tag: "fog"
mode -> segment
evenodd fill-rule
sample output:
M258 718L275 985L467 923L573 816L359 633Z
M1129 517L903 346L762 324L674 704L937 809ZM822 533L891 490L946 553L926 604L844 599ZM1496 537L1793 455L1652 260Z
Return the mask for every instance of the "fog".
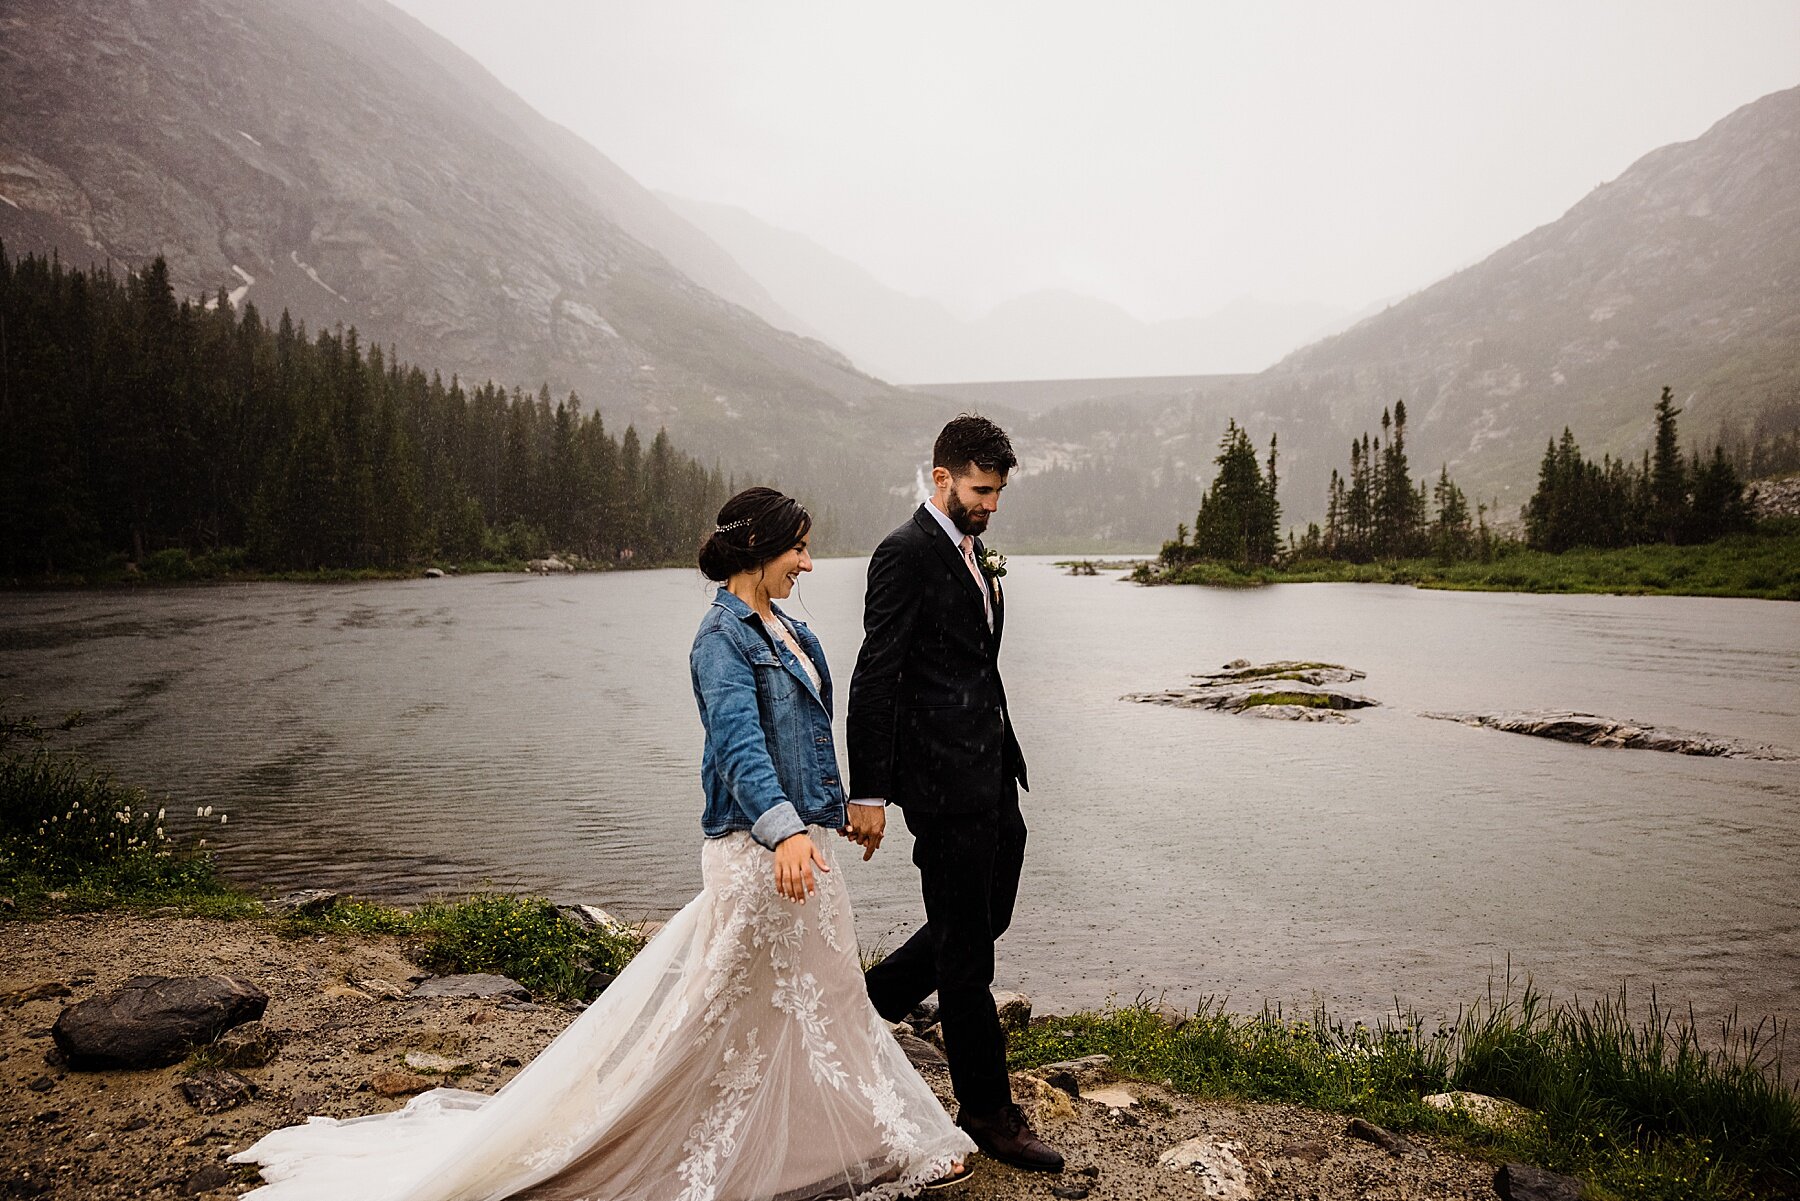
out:
M402 7L468 51L542 112L578 132L649 188L740 208L850 260L898 291L935 300L966 319L1020 295L1055 288L1106 301L1147 322L1202 315L1243 299L1355 311L1416 290L1550 220L1654 147L1695 137L1739 105L1800 81L1800 6L1789 2L1403 3L914 3L903 6L789 2L526 0L398 0Z

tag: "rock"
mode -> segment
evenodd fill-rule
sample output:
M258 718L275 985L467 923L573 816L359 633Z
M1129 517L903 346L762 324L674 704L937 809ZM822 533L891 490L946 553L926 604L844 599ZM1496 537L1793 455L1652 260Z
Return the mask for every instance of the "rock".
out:
M80 1139L77 1145L78 1149L84 1152L96 1152L104 1149L110 1144L107 1136L99 1132L91 1132Z
M1461 1112L1474 1121L1489 1128L1519 1130L1528 1127L1533 1116L1532 1110L1509 1100L1466 1091L1457 1091L1423 1096L1422 1103L1435 1109L1448 1112Z
M941 1024L935 1022L915 1032L918 1037L942 1050L944 1046Z
M234 1180L233 1174L223 1165L213 1164L204 1166L187 1177L180 1186L181 1193L185 1196L195 1196L231 1185Z
M367 1083L369 1088L379 1096L390 1098L412 1095L437 1087L437 1082L428 1077L389 1069L384 1069L375 1073Z
M1090 1188L1084 1185L1051 1185L1049 1191L1051 1196L1068 1201L1079 1201L1089 1196Z
M406 1066L417 1072L435 1074L461 1074L472 1070L472 1065L466 1060L425 1051L408 1051L403 1058Z
M533 573L544 574L574 572L574 567L553 555L547 558L528 560L526 565L527 570Z
M247 980L222 976L176 978L143 976L131 978L117 991L64 1008L52 1029L55 1042L73 1067L85 1069L164 1066L233 1027L261 1017L268 1003L268 995Z
M1502 1201L1580 1201L1583 1189L1577 1180L1522 1163L1507 1163L1496 1172L1493 1184Z
M1489 713L1426 712L1424 717L1592 746L1610 748L1645 749L1688 755L1780 761L1798 761L1800 754L1768 745L1753 745L1718 736L1652 726L1573 711L1557 710L1531 710Z
M487 973L475 973L460 975L432 977L419 984L409 995L412 999L439 998L458 998L491 999L505 997L528 1000L531 994L523 985L506 977Z
M1073 1119L1077 1114L1069 1095L1036 1075L1028 1072L1012 1072L1009 1079L1012 1095L1034 1125Z
M54 1124L62 1119L62 1111L52 1109L41 1111L32 1115L31 1121L40 1124Z
M1396 1157L1423 1155L1412 1143L1402 1137L1374 1124L1356 1117L1347 1125L1345 1134L1372 1143Z
M426 579L437 579L444 578L445 574L443 570L435 567L425 568L423 575Z
M1168 1170L1190 1172L1201 1180L1204 1196L1215 1201L1245 1201L1252 1196L1245 1166L1239 1156L1245 1149L1243 1143L1198 1137L1179 1144L1163 1152L1158 1158L1158 1165Z
M566 919L584 930L598 930L621 933L632 933L634 928L616 918L601 907L587 904L575 904L571 905L558 905L558 910Z
M19 990L0 994L0 1008L10 1008L31 1001L71 996L71 988L60 982L50 981L41 983Z
M39 1197L49 1193L54 1186L55 1170L46 1164L33 1163L28 1165L18 1165L0 1174L0 1198L12 1198L25 1199Z
M342 984L338 984L325 988L322 995L332 998L344 998L367 1002L373 1002L374 998L369 994L351 986Z
M919 1003L906 1018L917 1030L937 1023L939 1010L936 1003L929 1000Z
M1273 1158L1284 1158L1295 1159L1314 1164L1321 1162L1331 1154L1329 1144L1319 1140L1296 1140L1284 1144L1273 1153Z
M321 889L306 889L290 893L274 900L263 902L266 911L279 916L318 916L334 908L340 898L340 894L334 891Z
M897 1040L906 1057L917 1067L940 1067L947 1065L947 1059L937 1047L916 1037L900 1036Z
M29 1090L40 1093L46 1093L54 1089L55 1083L49 1076L41 1075L31 1081L27 1086Z
M1083 1099L1109 1108L1118 1109L1129 1108L1137 1104L1137 1099L1125 1084L1114 1084L1085 1090L1081 1095Z
M236 1073L226 1070L207 1069L198 1072L178 1083L177 1089L194 1109L204 1114L212 1114L232 1109L251 1101L257 1092L255 1085Z
M227 1031L213 1042L211 1049L223 1067L238 1069L262 1067L277 1056L280 1046L280 1037L259 1020L246 1023Z
M1023 1032L1029 1027L1032 1004L1029 996L1023 993L1011 991L995 990L993 994L997 1012L1002 1029L1011 1032Z
M1114 1077L1111 1055L1097 1054L1071 1060L1059 1061L1043 1065L1037 1069L1038 1074L1054 1086L1073 1096L1081 1096L1084 1089L1111 1081Z
M1256 665L1237 659L1215 674L1196 674L1188 687L1158 692L1129 694L1120 699L1127 701L1227 711L1272 719L1343 723L1354 722L1345 711L1378 705L1374 699L1333 686L1365 678L1364 672L1332 664L1286 661Z
M355 981L356 988L367 995L384 999L399 999L408 995L404 989L395 984L379 978L369 978Z

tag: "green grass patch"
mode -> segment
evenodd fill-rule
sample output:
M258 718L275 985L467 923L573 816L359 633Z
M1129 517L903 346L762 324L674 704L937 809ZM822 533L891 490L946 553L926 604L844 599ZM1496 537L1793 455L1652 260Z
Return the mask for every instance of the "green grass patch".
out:
M203 848L180 845L164 831L165 804L74 757L46 746L49 736L79 723L74 715L48 730L29 717L15 717L0 710L0 892L14 900L10 916L33 917L61 911L82 911L119 907L141 909L173 907L184 913L235 919L261 910L254 900L223 880Z
M1103 1051L1123 1073L1199 1096L1291 1103L1363 1117L1387 1127L1434 1134L1485 1158L1522 1160L1577 1176L1600 1198L1715 1201L1800 1196L1800 1102L1781 1077L1780 1040L1766 1027L1726 1026L1717 1043L1703 1045L1691 1018L1679 1019L1653 998L1646 1016L1633 1020L1624 994L1588 1003L1551 1004L1528 984L1516 998L1509 987L1468 1008L1453 1022L1428 1031L1416 1016L1401 1014L1372 1028L1336 1021L1321 1009L1301 1020L1270 1010L1244 1017L1211 1002L1177 1023L1144 1005L1045 1019L1011 1040L1008 1057L1016 1069ZM1464 1089L1511 1099L1535 1111L1533 1120L1514 1130L1489 1129L1464 1114L1425 1107L1423 1095Z
M597 994L596 973L617 974L645 943L646 937L631 927L587 929L575 925L545 898L482 893L462 900L429 902L414 909L401 909L353 899L342 900L320 915L286 919L283 926L294 935L335 932L365 936L390 935L404 939L418 963L438 973L490 972L513 978L537 996L568 1000L586 1000Z
M1290 705L1311 708L1330 708L1330 697L1320 694L1305 692L1290 692L1277 691L1252 693L1240 700L1233 708L1238 713L1255 706Z

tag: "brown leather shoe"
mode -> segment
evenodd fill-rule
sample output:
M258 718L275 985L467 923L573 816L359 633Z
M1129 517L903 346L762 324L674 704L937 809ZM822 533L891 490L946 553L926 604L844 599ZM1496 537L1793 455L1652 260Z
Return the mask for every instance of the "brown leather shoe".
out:
M956 1123L972 1137L980 1151L992 1158L1025 1170L1049 1172L1061 1172L1064 1168L1063 1156L1034 1133L1017 1104L1010 1104L992 1114L979 1118L960 1113Z

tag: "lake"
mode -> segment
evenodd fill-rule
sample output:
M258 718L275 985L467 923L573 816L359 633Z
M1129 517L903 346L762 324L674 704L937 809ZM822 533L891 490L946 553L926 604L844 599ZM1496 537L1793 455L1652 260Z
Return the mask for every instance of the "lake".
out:
M1373 1018L1400 1003L1430 1015L1452 1012L1510 970L1559 996L1651 989L1702 1016L1800 1017L1800 764L1579 747L1421 718L1427 710L1570 708L1800 750L1800 605L1746 600L1450 593L1365 585L1290 585L1243 591L1139 587L1108 577L1068 577L1047 558L1011 560L1003 669L1035 789L1024 801L1031 836L1016 922L1000 946L1000 984L1030 991L1042 1011L1156 996L1183 1007L1214 996L1239 1010L1324 1002L1346 1017ZM664 917L698 889L699 737L685 654L712 590L691 570L543 577L501 575L333 586L276 584L0 595L0 688L42 719L80 708L89 724L61 740L170 800L172 827L209 838L229 875L266 892L312 885L401 900L498 887L599 904L627 918ZM1238 658L1328 660L1368 672L1355 688L1382 702L1349 725L1291 723L1122 702ZM866 866L840 843L864 945L897 945L922 916L908 840L895 810L886 847ZM789 605L821 636L843 694L859 642L864 560L823 560ZM231 816L224 826L188 816L205 804Z

